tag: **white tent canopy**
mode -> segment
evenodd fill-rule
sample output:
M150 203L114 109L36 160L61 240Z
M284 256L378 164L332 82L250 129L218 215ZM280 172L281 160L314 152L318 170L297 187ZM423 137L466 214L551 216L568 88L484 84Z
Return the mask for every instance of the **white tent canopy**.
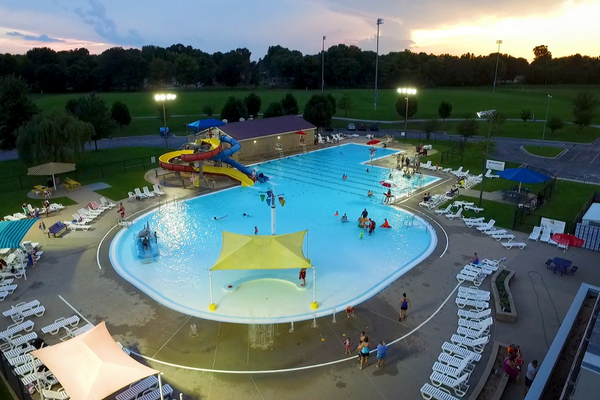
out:
M122 350L112 338L103 321L91 330L62 343L36 350L32 354L45 364L62 385L72 400L101 400L128 385L139 380L160 372L139 363L126 354Z

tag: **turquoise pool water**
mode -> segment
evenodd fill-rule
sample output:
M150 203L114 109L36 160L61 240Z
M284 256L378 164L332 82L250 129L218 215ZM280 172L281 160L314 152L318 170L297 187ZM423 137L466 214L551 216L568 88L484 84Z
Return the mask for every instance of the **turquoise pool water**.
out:
M430 176L416 177L406 181L399 172L363 164L371 159L369 147L356 144L348 144L257 165L257 170L272 178L270 183L247 188L237 187L166 206L137 218L132 226L119 232L111 243L110 252L111 262L120 275L160 303L184 313L204 318L237 323L274 323L305 320L343 310L346 306L358 304L373 296L413 267L433 251L437 242L435 232L425 221L407 212L383 203L385 189L378 182L392 177L394 194L398 195L427 186L438 179ZM271 234L271 210L259 196L271 186L277 194L283 194L286 200L284 208L277 203L277 234L283 234L308 229L308 239L305 243L305 251L315 267L317 275L316 298L320 306L316 311L310 308L314 285L312 271L308 272L307 287L300 287L297 270L257 271L213 271L213 296L218 308L213 313L207 309L210 302L208 271L219 257L222 241L221 231L252 235L256 226L262 236ZM134 237L147 221L157 233L160 256L151 262L143 262L137 258ZM364 234L361 240L357 219L365 207L378 226L373 235ZM374 158L392 155L396 151L378 148ZM387 217L392 229L378 228ZM339 219L346 212L351 222L342 224ZM367 197L368 190L374 190L375 196Z

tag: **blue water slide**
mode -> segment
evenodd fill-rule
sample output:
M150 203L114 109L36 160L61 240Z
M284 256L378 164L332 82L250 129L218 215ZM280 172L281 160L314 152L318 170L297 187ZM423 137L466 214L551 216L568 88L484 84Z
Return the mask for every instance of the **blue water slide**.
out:
M239 142L230 136L226 135L222 135L220 139L221 141L230 145L230 148L220 152L214 157L210 160L217 161L221 161L226 163L237 169L243 173L249 176L253 174L253 169L247 167L233 159L228 158L240 150L241 146ZM267 176L263 176L264 181L268 180ZM259 181L263 181L259 179Z

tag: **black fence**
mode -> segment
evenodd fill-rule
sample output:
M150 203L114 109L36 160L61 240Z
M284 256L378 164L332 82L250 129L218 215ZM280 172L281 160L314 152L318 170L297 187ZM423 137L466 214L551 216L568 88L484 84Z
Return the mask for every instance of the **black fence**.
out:
M536 214L535 211L542 207L554 194L556 183L556 178L553 178L533 197L527 201L518 205L514 212L512 229L515 230L525 231L532 230L534 226L540 226L542 218L546 216ZM576 226L570 222L565 221L567 225L566 230L568 232L572 232ZM548 171L537 170L540 172L550 175Z
M3 352L0 352L0 371L4 377L10 388L19 400L33 400L33 396L29 393L28 388L25 387L19 378L15 373L12 366L8 362ZM37 394L35 399L39 399L39 394Z
M143 171L154 168L158 165L158 155L151 157L143 157L130 159L122 161L92 166L83 166L72 172L59 175L60 182L65 180L66 176L83 184L96 182L108 177L130 173L136 171ZM45 185L47 176L40 176L18 175L0 179L0 192L7 192L28 189L32 189L36 185Z
M452 140L452 136L448 136L448 145L451 148L442 152L441 153L441 157L440 164L443 165L449 161L451 161L458 157L462 157L464 153L464 149L465 143L461 140Z

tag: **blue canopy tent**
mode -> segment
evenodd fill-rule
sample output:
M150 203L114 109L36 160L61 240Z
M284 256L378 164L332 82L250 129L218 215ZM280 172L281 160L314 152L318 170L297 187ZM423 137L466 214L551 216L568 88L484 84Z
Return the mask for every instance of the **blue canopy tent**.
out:
M27 219L15 221L0 221L0 248L19 248L22 240L32 226L36 223L37 219L33 218L31 219Z
M551 176L548 176L527 168L512 168L510 169L506 169L503 171L496 172L499 176L505 179L514 181L519 182L519 191L520 193L522 183L541 183L546 181L552 178Z
M190 123L185 126L194 130L194 133L197 133L205 129L222 126L226 124L225 122L212 118L208 118L210 119L203 119Z

